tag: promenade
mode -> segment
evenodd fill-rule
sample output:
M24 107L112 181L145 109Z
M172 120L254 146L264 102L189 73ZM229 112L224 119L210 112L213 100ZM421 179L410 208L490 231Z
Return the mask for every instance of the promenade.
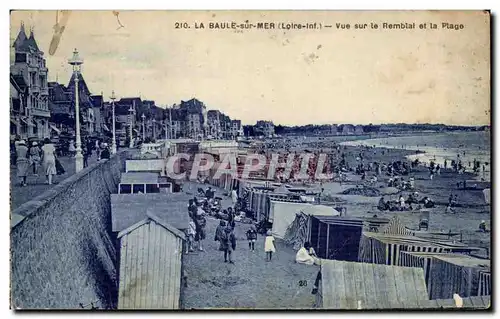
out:
M17 178L15 165L10 165L10 195L11 211L15 210L19 206L33 199L75 173L75 162L73 157L60 157L59 160L66 171L64 174L55 176L52 185L46 184L46 177L43 173L43 168L40 166L38 176L36 176L31 173L27 179L27 186L21 187L19 183L19 178ZM88 160L88 164L90 165L97 162L97 157L94 152Z

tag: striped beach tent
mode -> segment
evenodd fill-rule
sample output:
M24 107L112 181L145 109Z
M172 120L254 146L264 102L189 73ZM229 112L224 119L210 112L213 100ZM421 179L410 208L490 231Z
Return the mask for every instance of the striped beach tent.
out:
M464 253L469 253L477 248L470 248L463 244L439 241L435 241L415 236L393 235L369 232L363 232L358 253L358 261L363 262L391 265L399 265L400 251L422 252L443 253L457 252Z
M383 231L384 234L401 235L413 235L413 232L406 227L406 226L402 224L401 220L396 216L394 216L385 227Z
M480 277L481 271L489 272L490 262L487 260L477 258L461 254L443 253L428 253L408 252L402 251L399 265L409 267L419 267L424 269L424 275L430 299L450 299L456 293L464 297L477 296L480 289ZM484 293L485 296L490 293Z
M488 271L480 271L479 274L479 281L478 296L483 296L490 295L491 293L491 273Z

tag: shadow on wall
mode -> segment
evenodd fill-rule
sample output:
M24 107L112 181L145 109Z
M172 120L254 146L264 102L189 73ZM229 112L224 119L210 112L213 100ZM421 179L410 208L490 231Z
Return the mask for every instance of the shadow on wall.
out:
M108 161L95 164L70 177L28 203L24 204L13 212L25 218L11 229L11 300L13 309L81 309L81 305L88 305L92 303L100 309L116 308L118 280L116 261L116 251L111 238L111 214L110 193L116 192L125 160L128 155L127 151L122 151Z

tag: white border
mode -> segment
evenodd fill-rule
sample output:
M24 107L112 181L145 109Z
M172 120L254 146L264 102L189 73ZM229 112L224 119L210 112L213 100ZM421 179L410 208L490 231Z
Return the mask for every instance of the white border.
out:
M493 13L498 13L498 1L486 1L482 0L468 1L452 1L448 2L432 0L406 1L379 1L375 3L368 1L351 0L335 1L320 1L315 0L299 1L294 0L282 1L257 0L237 1L200 1L185 0L174 3L155 0L142 0L138 2L100 1L91 0L74 2L55 0L45 1L26 0L21 2L17 1L2 1L0 15L1 36L6 40L9 33L9 9L13 8L20 9L98 9L102 10L111 9L134 9L138 10L155 9L255 9L313 9L324 10L371 9L375 10L402 9L491 9ZM9 308L9 271L10 267L9 254L10 241L9 236L9 186L8 179L4 177L9 175L9 155L0 156L2 175L2 188L0 193L4 216L2 238L0 242L2 261L0 275L0 287L1 317L15 315ZM7 104L9 92L8 75L10 62L7 39L4 43L4 48L0 50L2 57L0 65L2 84L0 88L0 94L3 107L0 128L0 147L7 155L9 118ZM287 314L281 313L279 314L267 314L264 316L275 317ZM421 313L423 314L410 314L414 316L428 316L433 314ZM498 21L494 27L494 34L498 34ZM381 317L394 314L374 314L373 316ZM498 91L498 81L492 91ZM77 317L82 317L86 314L71 314ZM495 122L500 121L496 110ZM244 316L248 314L230 314L234 316ZM202 317L206 314L196 314L195 317ZM294 315L306 316L308 314L302 313ZM56 317L55 313L45 317ZM496 149L500 142L496 140ZM453 313L444 316L453 317ZM494 72L499 67L497 62ZM494 179L498 177L495 170ZM495 222L494 230L499 223ZM499 195L497 187L495 195ZM35 316L41 316L41 314L31 314ZM172 314L166 314L170 316L180 316ZM140 314L141 318L147 314ZM498 252L497 246L494 254Z

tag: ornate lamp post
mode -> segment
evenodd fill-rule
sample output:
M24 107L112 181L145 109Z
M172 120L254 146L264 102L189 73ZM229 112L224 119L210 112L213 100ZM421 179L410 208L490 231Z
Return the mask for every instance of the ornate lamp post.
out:
M153 140L156 140L156 133L155 135L156 131L155 127L156 125L156 119L154 118L152 119L153 127Z
M129 148L133 148L134 147L133 140L133 132L132 134L133 126L133 116L135 109L131 106L128 111L130 112L129 117L130 121L129 130Z
M116 142L115 123L115 102L116 98L114 90L113 90L110 98L112 102L112 134L113 138L112 143L112 149L111 147L112 154L116 154L117 150Z
M146 134L145 136L145 117L144 112L141 117L142 119L142 130L143 142L144 142Z
M165 118L164 122L165 128L165 140L168 140L168 132L167 125L167 121Z
M77 49L75 48L72 58L67 61L73 68L73 72L75 84L75 119L76 143L75 166L75 171L78 172L83 169L83 158L81 146L80 129L80 123L79 100L79 90L78 88L79 76L81 69L81 65L83 64L83 60L79 57Z

